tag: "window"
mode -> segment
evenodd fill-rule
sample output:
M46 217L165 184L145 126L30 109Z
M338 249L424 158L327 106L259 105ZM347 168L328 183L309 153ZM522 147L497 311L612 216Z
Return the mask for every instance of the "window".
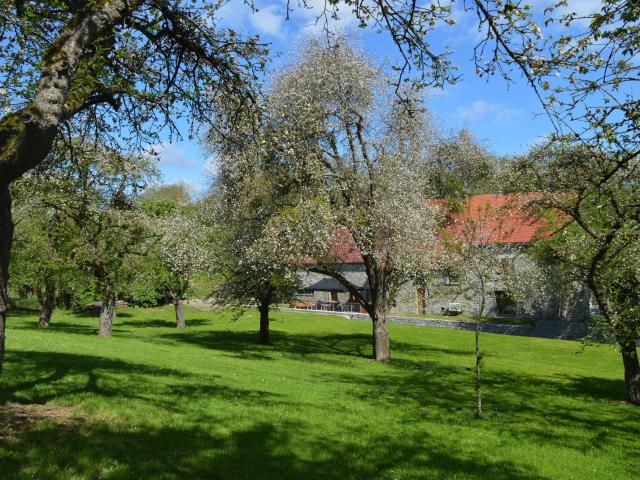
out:
M510 316L515 315L517 308L516 303L513 299L508 296L506 292L502 291L496 291L495 293L497 314L499 315Z
M446 273L445 276L445 285L454 286L459 284L459 280L457 275L452 273Z
M330 294L331 301L336 302L338 301L338 293L334 291L333 290Z

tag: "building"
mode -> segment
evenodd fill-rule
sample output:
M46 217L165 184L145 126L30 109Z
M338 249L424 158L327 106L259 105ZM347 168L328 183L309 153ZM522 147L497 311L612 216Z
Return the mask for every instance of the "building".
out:
M542 223L525 215L520 207L522 198L514 195L501 195L489 194L473 196L457 209L447 207L446 201L436 200L431 202L441 206L445 220L441 238L448 237L467 244L477 250L482 249L489 259L488 265L499 266L507 262L515 272L533 272L535 265L525 252L531 241L545 233ZM484 300L485 306L483 315L491 317L514 317L528 319L582 321L588 316L590 294L583 285L569 285L537 297L514 299L506 279L500 273L500 268L495 268L495 274L491 274L486 285ZM435 271L424 285L407 284L399 291L391 314L473 314L477 312L481 301L473 285L474 277L463 269L459 271ZM303 289L301 298L309 308L346 311L362 311L356 300L340 282L328 276L306 271L301 274ZM347 228L336 229L331 255L338 260L341 275L367 298L368 283L363 260Z

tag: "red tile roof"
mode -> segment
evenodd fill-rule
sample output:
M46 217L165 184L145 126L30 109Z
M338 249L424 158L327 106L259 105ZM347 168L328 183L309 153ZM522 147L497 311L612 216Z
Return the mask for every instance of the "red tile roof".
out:
M482 238L483 243L527 243L540 236L545 235L543 224L539 219L530 217L524 213L523 209L526 201L530 200L533 194L514 194L508 195L484 194L470 197L466 201L462 212L449 214L449 223L445 229L457 236L464 236L469 230L468 225L473 225L476 229L472 234L477 238ZM446 209L446 201L442 202L438 201Z
M359 264L363 263L362 257L349 230L345 227L339 227L334 232L333 236L334 236L330 252L330 256L336 259L337 263L346 263Z
M545 236L543 224L540 220L527 216L523 211L525 201L529 200L533 194L514 194L510 195L490 194L485 194L468 197L461 212L447 212L447 201L443 199L429 200L430 204L440 206L447 215L448 222L443 231L452 233L456 236L461 236L470 230L465 228L472 222L475 226L474 236L481 237L483 242L494 243L522 244L527 243L540 236ZM363 260L347 227L340 227L335 230L330 253L338 263L349 264L361 264Z

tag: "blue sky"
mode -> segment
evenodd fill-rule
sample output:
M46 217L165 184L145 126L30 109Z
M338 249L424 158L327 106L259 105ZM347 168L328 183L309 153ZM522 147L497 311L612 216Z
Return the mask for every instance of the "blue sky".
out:
M487 79L476 77L472 59L473 49L480 37L474 15L458 6L453 8L457 25L439 27L433 34L430 41L436 50L446 46L454 52L452 58L459 67L462 78L454 85L447 86L441 91L434 91L427 102L439 125L448 130L454 130L466 127L489 149L500 156L525 152L531 145L551 131L551 126L533 93L517 73L514 77L515 82L509 84L499 77ZM221 25L231 27L242 33L260 36L263 41L270 44L273 69L287 61L293 50L304 41L307 36L321 34L321 28L315 21L319 9L306 10L296 7L297 2L293 1L294 10L286 21L285 0L261 0L257 1L258 11L253 13L243 0L230 0L219 12ZM201 149L196 140L170 143L166 142L154 147L160 154L160 168L165 183L186 182L195 195L205 189L209 182L209 157ZM397 54L385 31L381 34L356 28L353 16L345 9L339 20L332 26L347 33L354 33L365 53L381 60L397 61ZM598 8L600 0L572 0L568 9L582 13L590 13ZM532 0L535 9L540 12L554 0ZM322 5L325 0L310 0L309 5Z

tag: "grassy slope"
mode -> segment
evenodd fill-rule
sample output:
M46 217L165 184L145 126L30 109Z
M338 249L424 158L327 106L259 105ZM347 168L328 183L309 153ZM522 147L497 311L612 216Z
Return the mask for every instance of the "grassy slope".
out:
M190 326L184 333L173 330L171 309L127 310L117 319L113 339L98 338L95 334L98 319L57 314L49 331L34 330L35 316L11 317L8 332L8 362L0 380L0 402L33 402L69 406L85 419L70 427L51 420L38 421L12 438L0 439L0 478L292 479L455 478L517 479L637 479L640 447L640 410L617 401L624 395L619 357L608 347L591 348L577 355L577 343L482 334L485 357L485 421L472 419L473 333L396 325L391 325L393 362L383 365L369 361L369 324L328 316L274 313L274 346L256 346L257 315L252 312L234 324L213 313L187 309Z

